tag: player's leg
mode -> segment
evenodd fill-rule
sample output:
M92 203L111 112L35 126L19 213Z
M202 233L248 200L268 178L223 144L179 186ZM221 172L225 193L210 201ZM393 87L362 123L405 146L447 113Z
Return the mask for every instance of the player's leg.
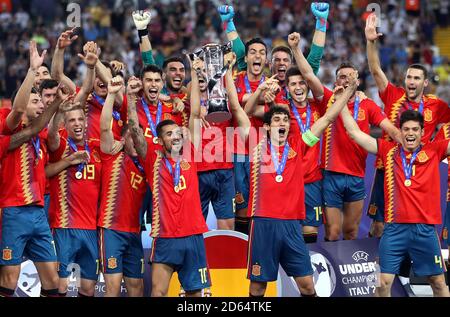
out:
M343 194L345 183L344 174L324 171L323 186L323 195L325 207L325 215L326 219L325 228L325 241L339 241L342 230L342 222Z
M413 271L416 276L426 276L433 291L433 295L441 297L443 296L448 297L449 295L448 289L445 283L444 273L445 271L445 262L442 256L440 243L440 239L435 229L434 225L422 224L414 224L414 239L409 248L412 262Z
M14 294L16 288L20 273L20 264L18 265L6 265L0 267L0 297L12 297Z
M59 279L58 286L59 297L65 297L67 293L68 285L68 279L74 268L78 271L74 273L78 279L79 277L79 269L75 261L76 257L76 253L79 247L79 243L71 234L70 229L53 229L53 237L55 244L58 264L57 269Z
M100 270L100 263L98 245L98 237L97 230L89 230L71 229L76 237L81 243L81 248L77 254L76 263L80 264L81 272L81 278L80 287L78 291L78 297L93 297L95 293L95 288Z
M265 293L267 282L277 280L281 249L283 244L284 236L280 229L282 220L263 218L253 218L250 224L250 230L248 244L247 277L250 281L249 297L263 297ZM301 236L301 228L299 223L297 234Z
M235 196L236 211L235 218L235 230L241 232L245 234L249 234L249 222L248 213L249 185L249 179L250 167L249 160L248 156L235 154L234 157L234 174L236 195Z
M59 277L57 271L57 257L55 243L49 227L46 211L42 208L37 208L34 212L35 216L34 221L34 230L33 235L28 242L25 251L31 261L33 261L39 275L39 278L41 282L41 296L50 297L54 297L58 296Z
M368 210L368 215L372 220L369 232L369 237L375 237L380 238L382 235L384 227L384 170L377 169L375 173L375 178L372 186L371 193L370 202Z
M120 233L116 231L104 228L98 228L98 240L101 268L105 281L106 291L104 297L119 297L121 292L121 286L123 275L123 254L127 245Z
M439 274L441 275L430 276L427 278L430 285L433 291L433 296L436 297L450 297L449 291L446 284L444 274Z
M317 238L318 232L320 226L323 222L323 216L322 212L323 204L323 197L322 193L323 189L321 180L311 183L305 184L305 199L306 215L306 219L302 221L303 236L305 243L313 243L317 242Z
M170 280L173 274L181 265L183 261L185 248L183 239L163 238L154 238L152 244L152 251L150 258L152 265L151 266L152 286L151 297L165 297L167 296Z
M13 207L9 208L4 208L0 210L0 279L0 296L13 296L16 288L20 273L22 258L28 240L33 231L33 226L25 226L30 221L26 217L30 215L25 212L27 207Z
M446 272L449 291L450 289L450 240L449 236L450 224L450 203L448 200L447 203L446 212L445 214L443 223L442 234L442 239L444 243L448 248L449 256L447 260L447 268L446 266L447 272Z
M280 258L280 263L287 275L293 277L296 282L302 296L303 297L312 297L316 296L313 279L313 274L314 272L312 267L308 249L300 232L300 222L296 220L281 220L277 231L279 236L283 237Z
M168 293L169 283L174 271L173 267L169 265L161 263L152 263L152 288L151 297L166 297Z
M142 297L144 292L144 285L143 281L145 265L144 258L144 253L142 245L141 234L139 233L125 233L128 238L128 244L124 254L122 263L123 267L124 279L127 290L128 297Z
M391 288L396 274L399 274L401 264L408 253L408 247L413 242L411 238L411 232L413 224L405 224L387 223L384 233L380 240L379 249L380 281L380 285L375 292L375 296L382 297L386 297L390 296Z
M206 256L206 250L202 233L197 235L190 236L183 238L184 242L185 254L182 264L178 273L178 277L181 285L186 293L186 297L201 297L201 290L211 287L211 281Z
M392 286L395 276L395 274L381 273L379 277L379 284L380 286L376 288L374 297L390 297L391 295L391 290Z
M345 175L346 186L344 192L343 227L343 238L346 240L353 240L357 238L364 205L364 200L366 196L365 189L364 178L350 175Z
M221 170L214 170L215 180L214 185L216 194L213 196L212 203L213 207L217 220L217 228L224 230L234 230L235 224L235 209L234 202L235 198L234 175L232 169L225 169Z

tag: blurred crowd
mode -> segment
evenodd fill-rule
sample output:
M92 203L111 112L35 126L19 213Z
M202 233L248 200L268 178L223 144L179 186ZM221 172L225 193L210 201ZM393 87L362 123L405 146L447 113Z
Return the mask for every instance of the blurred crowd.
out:
M119 59L125 63L129 74L138 73L141 66L137 35L131 16L132 10L151 8L152 20L150 27L151 40L156 61L160 66L166 57L186 51L192 51L196 48L210 42L225 42L225 36L215 7L225 1L193 0L106 0L68 1L46 0L0 0L0 98L9 98L25 76L28 66L28 47L30 39L34 39L42 50L48 49L46 63L50 65L56 41L61 32L68 29L66 18L72 12L66 12L68 3L79 3L81 10L81 27L76 31L80 39L65 52L65 73L79 85L85 68L77 56L86 41L94 40L102 47L101 60ZM406 64L419 62L427 65L431 72L431 91L450 103L450 63L448 58L441 55L433 40L433 28L446 27L449 19L450 0L410 1L418 3L417 7L409 6L403 1L388 0L382 3L380 32L386 35L381 43L380 59L389 79L400 85L403 79ZM363 88L368 96L377 100L376 87L369 74L365 49L364 30L364 19L369 1L365 0L330 1L331 6L325 51L319 75L325 85L332 86L336 67L344 60L349 60L359 67ZM270 47L285 43L288 34L293 31L301 32L303 49L308 52L316 20L311 16L309 8L311 1L297 0L248 0L232 2L236 9L235 24L243 41L255 36L261 36Z

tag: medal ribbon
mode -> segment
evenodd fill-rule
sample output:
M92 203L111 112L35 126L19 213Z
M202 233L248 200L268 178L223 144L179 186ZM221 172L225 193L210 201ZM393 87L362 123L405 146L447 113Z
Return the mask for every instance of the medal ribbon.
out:
M171 164L166 157L165 159L164 157L166 166L173 178L173 182L175 187L178 186L180 179L180 159L177 160L175 164L175 171L173 174L173 169Z
M68 140L69 145L73 152L78 152L78 150L77 146L73 140L73 139L69 137ZM86 164L87 163L79 163L77 169L77 173L82 171L84 168ZM87 141L85 141L85 150L90 156L90 150Z
M410 162L411 163L407 164L406 159L406 155L403 149L403 147L400 148L400 152L401 156L403 169L405 176L406 180L410 180L410 179L412 175L412 170L413 164L417 156L421 149L421 146L415 150L412 154L411 157Z
M272 144L269 141L270 145L271 156L277 175L278 176L282 174L285 168L289 151L290 147L288 142L287 141L282 155L281 162L278 161L278 151L276 151Z
M304 134L310 128L311 112L311 108L309 103L307 103L306 110L306 124L304 124L301 118L297 109L297 108L292 100L290 100L290 102L291 108L293 112L297 122L301 130L302 134Z
M105 102L105 99L102 98L97 95L98 94L92 93L93 96L99 104L103 107ZM114 120L119 121L121 116L120 117L120 113L116 110L113 109L112 114Z
M246 89L246 93L248 94L252 94L253 92L251 88L249 80L247 75L245 75L244 80L245 85ZM262 84L265 80L265 76L263 75L261 78L259 83L258 86Z
M40 137L38 136L34 138L31 139L34 150L37 161L38 160L40 159L39 155L40 147Z
M141 100L150 128L154 138L155 137L157 136L156 126L160 123L162 114L162 104L159 100L158 102L156 118L156 125L152 118L149 109L149 107L144 98L141 98Z

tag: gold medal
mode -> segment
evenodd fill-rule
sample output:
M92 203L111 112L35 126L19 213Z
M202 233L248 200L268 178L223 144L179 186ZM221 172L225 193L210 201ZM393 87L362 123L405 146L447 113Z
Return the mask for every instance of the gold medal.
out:
M154 144L158 144L158 137L153 137L153 142Z
M404 182L404 185L407 187L411 186L411 180L410 179L406 179Z
M121 127L123 126L123 121L122 120L118 120L118 124L120 128Z
M39 160L38 156L35 160L35 165L37 166L39 164Z
M180 191L179 186L174 186L174 191L177 193Z
M281 175L277 175L275 179L277 181L275 182L281 183L283 180L283 176Z
M82 172L81 171L77 171L75 174L76 179L78 179L78 180L82 178Z

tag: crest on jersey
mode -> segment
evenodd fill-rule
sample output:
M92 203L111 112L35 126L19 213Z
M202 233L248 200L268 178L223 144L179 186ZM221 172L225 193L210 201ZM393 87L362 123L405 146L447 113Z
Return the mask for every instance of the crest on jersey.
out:
M163 116L163 120L171 120L172 118L171 114L169 113L165 113Z
M94 159L94 161L98 163L102 161L101 160L98 152L94 150L92 152L92 156Z
M377 206L375 204L371 204L369 207L368 213L373 216L375 216L377 211Z
M113 257L112 257L108 259L108 265L107 263L108 269L116 269L117 267L117 259Z
M417 156L418 161L422 163L427 161L429 159L425 151L420 151Z
M429 109L425 109L424 114L424 120L428 122L432 121L433 120L432 111Z
M288 154L288 159L294 158L297 154L292 148L290 148Z
M181 169L184 170L189 170L190 168L190 164L188 162L183 160L180 164Z
M256 264L252 266L252 275L255 276L260 276L261 274L261 266L257 264Z
M365 113L364 109L359 109L358 114L358 121L362 121L366 119L365 114Z
M10 249L3 249L2 255L2 259L6 261L8 261L12 259L12 250Z

